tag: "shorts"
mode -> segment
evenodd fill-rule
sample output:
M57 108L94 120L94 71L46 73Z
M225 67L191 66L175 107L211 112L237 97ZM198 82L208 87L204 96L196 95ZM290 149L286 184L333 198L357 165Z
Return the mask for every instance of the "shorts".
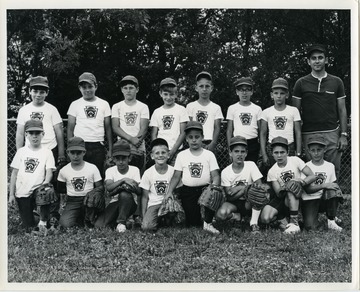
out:
M277 210L279 214L286 215L286 216L289 215L289 209L285 204L285 198L280 198L276 196L272 198L268 204L270 206Z
M230 201L226 202L229 203L233 205L237 208L237 210L241 215L242 217L247 216L251 216L252 211L251 206L248 210L246 207L246 200L235 200L237 201L228 202Z

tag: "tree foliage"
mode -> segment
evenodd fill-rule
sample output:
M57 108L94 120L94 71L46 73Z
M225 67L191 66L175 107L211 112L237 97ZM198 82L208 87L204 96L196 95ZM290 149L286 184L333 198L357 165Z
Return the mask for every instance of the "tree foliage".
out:
M81 96L77 87L78 76L85 71L93 72L98 79L99 85L97 95L109 101L110 106L122 99L119 83L122 77L129 74L134 75L139 79L140 85L139 99L147 103L152 111L162 103L158 95L158 86L161 79L170 76L178 80L180 87L180 98L195 99L194 80L197 73L206 69L213 74L215 90L212 97L215 102L219 103L225 113L228 106L238 101L232 84L236 77L250 75L256 83L254 101L264 108L270 105L269 91L273 79L281 76L287 78L291 87L299 77L309 73L309 69L305 59L305 48L312 43L323 43L328 46L330 61L327 70L343 79L346 87L348 105L350 105L350 10L284 10L217 9L78 9L60 10L7 10L8 82L8 117L16 116L19 106L28 101L28 96L26 82L30 76L47 75L50 83L50 92L47 100L58 108L62 116L66 118L66 112L71 102Z

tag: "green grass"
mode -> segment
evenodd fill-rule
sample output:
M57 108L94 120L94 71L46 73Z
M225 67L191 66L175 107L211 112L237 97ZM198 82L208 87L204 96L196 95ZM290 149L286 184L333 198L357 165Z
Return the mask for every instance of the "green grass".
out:
M140 283L199 283L252 283L291 282L295 283L306 282L310 283L321 282L351 282L351 206L348 199L339 209L339 217L343 220L344 230L340 233L324 230L313 232L302 232L296 235L284 235L279 230L271 228L265 229L258 235L252 235L245 225L237 223L217 225L222 232L220 236L214 236L196 228L164 228L155 233L145 233L138 229L130 230L123 234L107 229L89 231L85 229L75 228L57 234L44 237L25 235L16 210L9 210L8 237L8 282L17 283L31 282L36 283L41 282L54 283L59 282L76 283L80 282L97 283L135 282Z

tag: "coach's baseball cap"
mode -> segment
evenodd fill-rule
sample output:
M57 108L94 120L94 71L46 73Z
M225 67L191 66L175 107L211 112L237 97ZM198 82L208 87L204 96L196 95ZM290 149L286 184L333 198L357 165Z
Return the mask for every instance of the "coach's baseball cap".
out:
M197 121L189 121L186 126L185 128L185 132L186 132L192 129L195 129L203 131L203 127L201 123Z
M126 75L128 76L123 77L121 81L120 80L120 85L121 87L125 85L130 83L136 85L138 88L139 84L137 78L131 75Z
M125 156L129 156L131 153L130 144L125 140L124 139L117 141L113 146L113 156L118 156L120 155Z
M35 76L37 77L32 77L30 80L29 85L30 83L30 87L39 86L49 88L48 81L47 77L39 76Z
M153 140L150 145L150 149L151 149L156 146L163 145L167 147L169 147L167 141L165 139L161 138L157 138Z
M237 87L243 85L247 85L253 87L253 80L249 77L242 77L238 79L234 82L235 87Z
M167 78L163 79L160 83L160 87L161 87L165 85L170 85L177 86L177 84L175 80L171 78Z
M287 90L288 90L288 82L283 78L278 78L274 80L272 84L272 89L277 88L283 88Z
M67 146L67 150L77 150L84 151L86 150L85 146L85 142L82 138L74 136L68 140Z
M25 126L25 132L32 131L43 131L43 125L42 121L38 120L34 120L33 119L26 121Z
M231 138L230 141L229 145L230 147L234 145L242 145L247 146L247 142L246 138L245 138L241 136L235 136Z
M319 134L315 134L311 136L310 136L308 141L307 144L308 145L314 144L318 144L326 146L325 138L321 135Z
M85 82L96 85L97 83L96 78L93 74L88 72L86 72L82 73L79 77L79 83L78 81L79 85L81 82Z
M310 57L311 55L314 51L318 51L323 53L326 54L326 49L324 45L320 44L314 44L310 46L309 46L307 50L307 57Z
M279 136L274 138L273 138L271 142L271 146L278 145L283 145L288 146L288 140L285 138Z
M203 71L199 73L196 76L196 81L198 81L202 78L208 79L212 81L212 76L209 72Z

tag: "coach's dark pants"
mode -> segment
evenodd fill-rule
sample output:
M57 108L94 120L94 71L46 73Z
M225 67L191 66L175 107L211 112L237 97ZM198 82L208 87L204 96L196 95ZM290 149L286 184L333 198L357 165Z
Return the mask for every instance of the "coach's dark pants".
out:
M95 165L96 165L99 170L102 177L104 178L104 162L106 158L106 151L104 145L100 142L85 142L86 153L84 157L84 160Z
M248 153L245 159L247 161L252 161L255 163L259 162L258 161L260 149L260 145L258 141L258 138L255 138L251 139L247 139L248 151Z

